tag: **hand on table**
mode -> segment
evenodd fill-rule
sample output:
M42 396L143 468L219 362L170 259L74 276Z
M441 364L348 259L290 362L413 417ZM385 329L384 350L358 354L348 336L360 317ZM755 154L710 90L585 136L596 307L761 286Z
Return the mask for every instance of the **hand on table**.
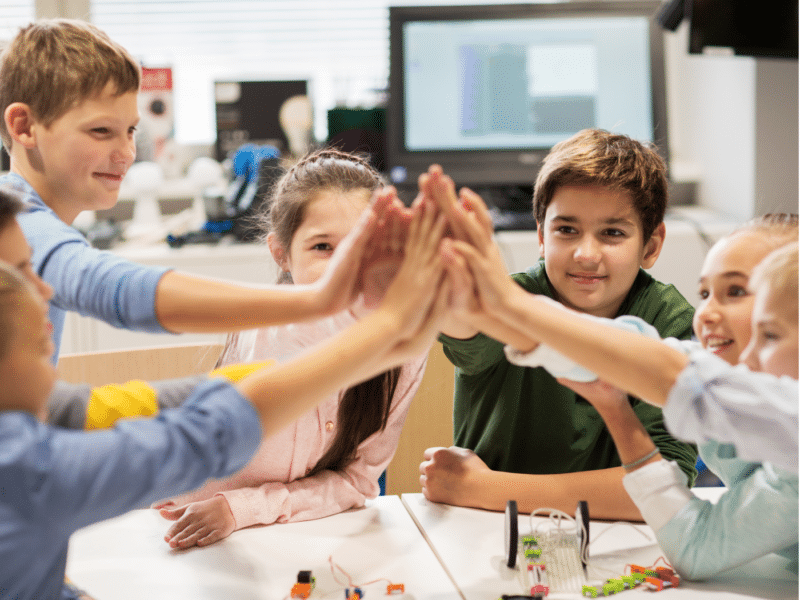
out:
M463 506L470 506L469 499L470 495L469 484L475 479L491 471L479 456L469 449L452 446L448 448L436 447L427 449L424 453L425 461L420 464L420 481L423 494L428 501Z
M235 530L235 520L225 497L221 495L216 495L206 500L194 502L176 508L173 503L168 503L159 510L160 515L167 520L177 521L169 528L164 539L172 548L187 548L193 546L207 546L227 537Z

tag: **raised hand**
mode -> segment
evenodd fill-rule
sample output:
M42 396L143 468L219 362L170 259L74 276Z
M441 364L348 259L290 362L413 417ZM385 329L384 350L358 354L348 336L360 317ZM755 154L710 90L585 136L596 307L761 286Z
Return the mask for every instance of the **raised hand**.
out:
M445 218L431 202L423 201L415 205L413 219L409 225L402 264L386 293L382 306L388 310L392 310L400 319L408 336L416 335L417 331L433 305L438 296L444 272L444 265L440 251L440 246L445 226Z
M178 548L182 549L194 546L207 546L227 537L235 530L235 520L226 499L219 494L206 500L194 502L179 507L165 506L158 511L164 519L176 521L169 529L164 538L171 548Z
M361 291L361 267L367 247L372 243L374 233L378 223L378 217L375 205L364 210L360 219L349 233L338 245L322 277L315 283L309 286L319 305L321 313L333 314L351 306L358 297Z
M361 273L359 285L363 296L364 305L368 308L373 308L378 305L398 271L403 259L405 242L412 217L412 211L406 208L399 199L394 188L388 187L377 192L373 204L373 210L377 218L377 222L371 237L365 248L361 264Z

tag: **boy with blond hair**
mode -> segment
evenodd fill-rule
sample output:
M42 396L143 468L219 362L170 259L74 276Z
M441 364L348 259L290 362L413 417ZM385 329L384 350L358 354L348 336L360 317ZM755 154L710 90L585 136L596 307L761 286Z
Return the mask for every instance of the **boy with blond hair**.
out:
M454 409L454 447L428 449L420 468L423 491L430 500L502 511L507 500L515 499L523 513L547 506L572 513L578 499L588 500L593 516L604 519L640 520L641 515L622 487L623 468L611 435L591 403L542 369L516 366L507 361L503 347L521 340L513 327L501 328L482 322L480 312L464 306L447 321L440 339L456 370ZM626 136L598 130L585 130L556 145L545 159L535 183L533 210L538 222L539 263L512 278L527 292L545 295L572 309L605 318L630 313L655 326L661 335L686 339L691 335L692 307L673 286L656 281L644 270L653 266L661 250L665 235L664 216L668 197L665 161L653 149ZM660 409L630 397L629 401L662 453L677 462L692 482L695 476L696 449L672 437L665 429ZM422 194L450 197L441 206L456 202L453 182L434 167L421 180ZM461 200L468 205L473 194L468 190L461 190ZM591 394L612 393L598 385Z
M93 25L74 19L39 20L21 29L0 55L0 135L11 158L10 174L0 177L0 187L20 196L27 208L18 218L33 252L32 267L54 290L50 311L57 359L66 310L75 311L104 320L113 326L150 332L225 332L327 316L345 309L357 298L357 271L331 268L318 283L307 286L249 288L190 276L163 268L142 266L94 249L71 224L81 211L107 209L116 204L121 182L135 158L135 132L139 117L137 98L140 81L140 67L127 51Z

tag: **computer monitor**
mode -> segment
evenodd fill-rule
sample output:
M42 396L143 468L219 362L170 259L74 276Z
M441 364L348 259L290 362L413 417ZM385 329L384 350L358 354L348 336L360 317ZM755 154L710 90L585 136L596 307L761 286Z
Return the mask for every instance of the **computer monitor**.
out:
M668 150L662 30L653 18L661 2L612 0L552 2L537 4L415 7L390 7L390 79L387 112L387 156L390 181L399 186L412 186L431 163L438 163L460 186L531 186L543 158L554 144L585 128L597 127L627 134L639 140L655 143L666 159Z

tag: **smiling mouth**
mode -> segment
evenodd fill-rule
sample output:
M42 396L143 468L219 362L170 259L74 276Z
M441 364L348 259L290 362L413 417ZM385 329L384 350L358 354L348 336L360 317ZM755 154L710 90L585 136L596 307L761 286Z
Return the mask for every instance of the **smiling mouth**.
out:
M607 276L592 275L572 274L568 274L568 277L577 283L585 284L598 282L607 278Z
M729 348L734 344L734 340L725 338L715 338L713 339L708 339L706 342L706 348L710 351L715 353L719 353Z

